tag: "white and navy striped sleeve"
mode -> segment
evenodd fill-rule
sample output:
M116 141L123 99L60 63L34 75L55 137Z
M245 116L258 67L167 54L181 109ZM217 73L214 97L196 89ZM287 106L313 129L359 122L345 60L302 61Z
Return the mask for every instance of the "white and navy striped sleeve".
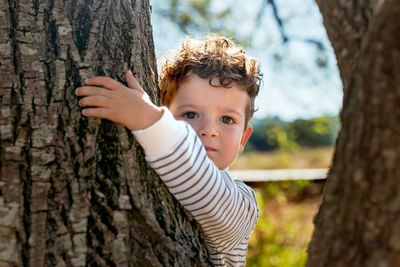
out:
M143 130L133 131L134 135L145 151L146 159L158 174L175 197L193 216L201 226L203 230L207 247L217 253L236 254L246 254L248 240L250 233L255 226L258 216L258 210L254 191L243 183L232 180L227 172L219 170L208 157L200 140L193 129L185 122L175 120L173 116L168 109L164 108L164 112L161 119L148 128Z

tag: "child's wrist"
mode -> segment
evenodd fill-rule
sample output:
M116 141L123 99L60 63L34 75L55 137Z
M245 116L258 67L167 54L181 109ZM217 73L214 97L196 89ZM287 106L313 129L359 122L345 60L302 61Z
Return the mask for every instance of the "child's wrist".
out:
M173 115L165 106L160 108L163 112L160 119L150 126L144 129L132 131L136 139L144 149L146 157L152 158L157 155L163 155L173 150L178 145L179 141L183 139L186 133L183 129L185 128L183 122L176 121Z
M126 127L131 130L140 130L145 129L149 127L159 120L162 116L163 112L162 108L152 104L143 109L143 111L139 114L134 114L135 118L132 123L127 123ZM139 118L136 116L140 116Z

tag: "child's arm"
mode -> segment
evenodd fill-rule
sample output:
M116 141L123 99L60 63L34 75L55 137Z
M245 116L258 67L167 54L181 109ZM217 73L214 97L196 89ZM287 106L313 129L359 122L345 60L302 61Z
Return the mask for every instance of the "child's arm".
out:
M122 124L131 130L135 130L147 128L159 119L163 112L161 108L153 104L146 93L141 87L130 71L126 72L126 79L127 83L130 88L126 87L120 83L108 77L98 77L90 78L85 81L86 86L77 88L75 92L77 96L84 97L79 101L79 105L85 108L81 111L84 116L108 119L118 123Z
M249 236L256 223L258 216L257 202L253 190L242 183L232 180L226 171L219 170L208 157L203 145L194 130L186 123L182 121L176 121L170 111L166 109L161 119L147 129L137 131L133 131L136 138L144 149L147 161L158 174L170 191L177 199L193 216L202 227L211 258L217 257L218 253L227 253L232 261L245 258Z

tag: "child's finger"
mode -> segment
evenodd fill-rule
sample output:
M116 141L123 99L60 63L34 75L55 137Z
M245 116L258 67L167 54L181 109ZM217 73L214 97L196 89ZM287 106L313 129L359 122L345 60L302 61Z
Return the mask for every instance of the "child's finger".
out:
M126 73L126 80L128 87L132 89L136 89L140 91L144 92L144 91L137 80L136 79L133 75L131 71L129 69Z
M86 108L82 110L82 114L87 117L92 117L108 119L109 110L106 108Z
M117 81L108 77L98 76L100 77L95 77L86 79L85 82L86 85L91 85L100 86L109 89L114 90L124 86L123 85Z
M82 107L86 107L90 106L95 107L103 107L107 106L108 100L110 100L106 97L97 95L92 95L94 96L89 96L82 98L79 102L79 106Z
M100 95L107 96L109 91L110 90L101 87L89 86L82 86L84 87L80 87L75 90L75 94L78 96L85 96L96 95Z

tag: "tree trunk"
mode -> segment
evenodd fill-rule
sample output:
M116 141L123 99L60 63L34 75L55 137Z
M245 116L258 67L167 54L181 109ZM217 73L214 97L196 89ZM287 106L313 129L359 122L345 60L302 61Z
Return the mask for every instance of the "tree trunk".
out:
M373 15L379 0L367 0L345 1L336 1L316 0L323 18L324 24L328 35L337 58L337 62L344 87L342 87L346 90L355 61L359 53L362 38L365 34L368 28L370 20Z
M105 120L89 119L82 116L74 90L83 84L85 78L95 75L106 75L123 81L124 73L129 67L153 100L157 98L157 78L150 15L149 1L121 0L79 0L75 1L55 0L0 0L0 7L0 104L0 266L208 266L209 262L196 223L170 194L162 182L148 166L144 159L143 152L127 129Z
M397 266L400 259L400 111L400 44L399 40L400 26L400 2L396 0L385 0L382 7L377 6L375 13L368 24L366 33L362 39L359 53L345 91L345 97L341 116L342 127L338 140L334 160L323 195L322 205L315 220L316 229L310 247L307 266ZM350 16L359 17L361 13L354 13ZM342 56L337 54L338 59Z

